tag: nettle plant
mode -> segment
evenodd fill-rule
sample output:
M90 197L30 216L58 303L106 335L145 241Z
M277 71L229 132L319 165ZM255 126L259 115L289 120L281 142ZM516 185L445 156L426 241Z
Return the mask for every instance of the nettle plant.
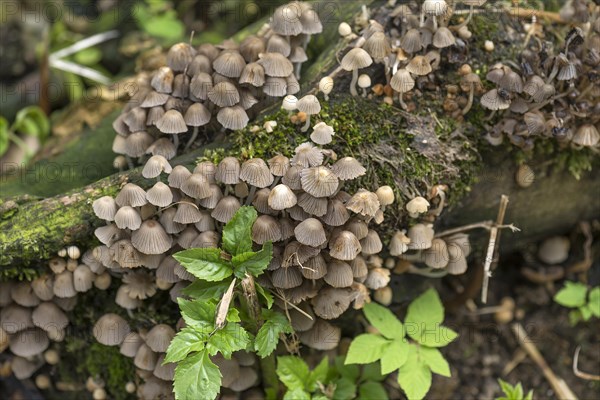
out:
M407 396L409 400L422 399L429 390L432 380L432 372L447 377L451 375L448 363L438 349L447 345L457 338L458 334L449 328L441 325L444 319L444 309L437 292L433 289L429 289L414 300L409 306L403 324L389 309L374 303L366 304L363 310L368 321L378 332L361 334L352 341L345 362L347 364L367 364L379 361L381 366L381 374L386 375L398 370L398 383Z
M254 352L261 358L269 357L277 345L281 333L292 333L291 324L284 315L270 309L273 303L273 296L254 281L267 267L272 257L272 242L265 242L260 250L254 251L252 245L251 228L257 217L257 211L252 207L245 206L239 209L229 223L223 227L222 248L195 248L176 253L173 257L198 279L183 291L191 300L178 298L180 310L186 325L173 339L168 349L164 363L177 362L174 380L174 391L177 399L214 399L219 393L223 375L211 358L219 354L225 359L231 359L233 353L242 350Z
M324 400L328 399L341 400L358 398L363 399L370 399L387 400L388 396L381 382L386 378L380 372L379 364L374 363L365 365L361 367L353 364L345 364L343 356L337 356L331 365L328 357L324 357L312 371L302 358L295 356L282 356L277 358L277 368L276 372L279 379L285 386L287 390L283 396L283 400Z
M574 325L581 321L588 321L593 317L600 318L600 286L589 289L584 283L577 282L565 281L565 287L554 295L554 300L561 305L573 309L569 314L570 321Z
M525 395L523 389L520 382L513 386L513 385L500 379L498 381L500 385L503 392L503 396L496 398L496 400L533 400L533 390L531 390Z

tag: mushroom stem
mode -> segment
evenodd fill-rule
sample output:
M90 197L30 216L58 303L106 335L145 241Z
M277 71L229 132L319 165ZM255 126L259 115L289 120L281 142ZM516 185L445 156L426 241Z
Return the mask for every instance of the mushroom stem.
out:
M438 190L438 195L440 199L440 201L437 208L435 209L433 213L434 215L439 217L441 214L445 205L445 201L446 195L445 197L445 192L441 190Z
M279 184L279 182L281 177L279 176L275 176L275 178L270 188L272 189Z
M302 129L301 128L301 132L306 132L310 127L311 114L307 114L307 117L306 122Z
M471 84L469 96L467 105L466 105L462 111L462 115L466 115L470 110L472 106L473 102L474 94L474 86L475 85Z
M256 187L255 186L251 186L250 191L247 198L245 202L245 205L250 205L255 195L256 189Z
M134 169L134 167L135 167L131 158L129 155L125 155L125 156L128 166L129 169Z
M448 28L454 31L455 30L457 31L468 24L471 20L474 13L474 7L475 6L471 5L469 11L469 13L466 19L461 24Z
M434 31L437 31L438 27L438 23L437 18L436 16L431 17L433 18L433 23Z
M295 72L294 73L297 79L300 79L302 63L299 62L294 64L295 69L294 67Z
M407 105L404 103L403 98L403 93L400 92L398 95L399 102L402 108L402 109L407 110Z
M191 137L186 144L183 151L184 152L194 143L197 138L199 131L199 127L195 126L197 127L194 127L193 133Z
M179 145L179 138L177 134L171 136L173 136L173 142L175 149L177 149Z
M413 274L424 276L430 278L442 278L448 274L447 270L443 269L444 270L435 271L431 268L419 268L412 265L411 265L408 270L407 272Z
M367 89L365 88L361 88L361 93L362 97L367 97Z
M408 261L417 262L421 262L423 261L423 257L421 251L417 251L416 253L412 254L407 254L405 253L400 256L400 259Z
M420 27L424 27L425 23L425 14L423 8L421 9L420 18Z
M352 96L358 96L358 91L357 93L356 85L358 78L358 69L354 68L353 71L352 79L350 85L350 92Z

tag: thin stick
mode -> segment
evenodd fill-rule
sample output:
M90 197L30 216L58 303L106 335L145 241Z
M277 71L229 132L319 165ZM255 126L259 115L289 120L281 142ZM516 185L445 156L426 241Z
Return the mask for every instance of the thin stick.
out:
M490 236L488 244L487 252L484 264L484 274L482 284L481 300L483 304L487 303L488 288L491 275L491 266L494 256L497 239L499 239L499 230L498 226L503 223L509 200L507 195L502 195L501 198L499 210L495 225L490 230Z
M450 229L435 234L436 238L448 236L458 233L466 232L467 231L477 229L485 229L491 231L492 228L495 227L499 229L509 229L513 232L518 232L521 230L513 224L507 224L497 225L490 221L486 221L482 222L474 223Z
M594 375L580 371L578 368L578 359L581 348L579 345L576 349L574 356L573 363L573 371L576 376L583 379L587 380L591 380L600 381L600 375Z
M515 321L511 326L516 338L520 345L527 353L530 357L542 371L544 375L556 394L559 400L577 400L576 395L571 390L563 379L559 378L550 368L545 360L521 324Z
M48 65L53 68L61 70L66 72L70 72L75 74L102 84L107 85L111 83L110 79L95 70L88 68L72 62L59 59L49 59Z

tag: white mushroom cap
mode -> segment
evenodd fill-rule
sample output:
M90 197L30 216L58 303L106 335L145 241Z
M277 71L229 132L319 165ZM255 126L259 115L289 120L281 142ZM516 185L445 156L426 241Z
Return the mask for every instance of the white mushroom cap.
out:
M129 324L121 317L116 314L109 313L102 316L95 324L93 330L93 334L97 341L104 345L111 346L120 345L130 331Z
M175 335L175 331L169 326L165 324L158 324L151 329L148 333L145 340L147 345L152 349L152 351L161 353L166 351L171 341Z
M410 200L406 205L406 209L411 217L415 218L420 214L427 212L430 205L428 201L424 197L418 196Z

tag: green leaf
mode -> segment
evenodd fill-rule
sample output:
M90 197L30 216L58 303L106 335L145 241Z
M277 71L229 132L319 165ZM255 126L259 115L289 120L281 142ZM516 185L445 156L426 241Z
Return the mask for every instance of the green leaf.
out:
M273 251L273 246L271 242L266 242L261 250L257 252L247 252L237 255L232 258L232 263L234 267L234 274L239 278L243 280L247 273L257 277L262 274L269 264L271 260Z
M222 258L221 250L216 248L195 248L176 253L172 256L187 269L186 270L198 278L203 280L212 282L217 281L221 281L232 275L233 271L228 261Z
M443 347L447 345L457 338L458 334L451 329L446 327L437 325L438 326L428 326L423 330L421 331L419 336L411 336L421 344L425 346L434 347Z
M592 314L597 317L600 318L600 286L592 289L589 293L589 299L588 306Z
M311 396L310 393L309 393L304 390L300 388L295 388L297 389L287 391L283 396L283 400L311 400Z
M554 300L558 303L566 307L574 308L583 306L586 302L587 286L579 282L575 282L565 281L565 287L558 292L554 297Z
M176 399L200 399L213 400L218 394L220 390L222 376L217 366L211 361L207 350L202 350L196 354L178 363L175 370L174 389Z
M389 339L404 338L405 334L403 325L390 310L374 302L366 303L363 310L368 321L384 336Z
M401 367L405 363L407 359L410 346L406 339L398 339L388 344L386 349L383 352L381 359L381 374L386 375Z
M167 40L167 43L171 43L181 39L185 31L185 26L178 20L174 17L167 14L165 15L155 16L148 20L146 24L143 24L143 28L149 35Z
M201 330L198 330L193 327L187 326L177 333L175 337L172 340L168 348L164 361L165 363L172 362L178 362L184 359L189 353L203 350L205 342L208 338L208 333Z
M250 338L247 331L238 323L230 322L224 327L214 332L207 341L206 348L212 356L220 352L224 358L229 359L231 358L233 352L247 348L247 347L250 342Z
M427 347L422 347L419 349L419 353L422 360L428 365L432 372L446 377L450 377L451 375L449 364L438 349Z
M252 251L252 245L251 230L254 223L257 218L257 212L252 206L241 206L230 221L226 225L223 230L222 240L224 250L233 256L241 255L241 254Z
M499 400L523 400L523 390L522 386L520 382L513 386L509 383L502 380L503 379L498 379L498 381L505 396L506 397L500 397Z
M345 378L351 381L355 381L359 378L360 374L360 369L357 365L351 364L345 364L345 356L337 356L334 361L335 368L340 375Z
M258 294L263 297L267 304L267 308L269 309L273 306L274 300L272 294L266 290L260 285L256 282L255 283L255 287Z
M380 363L376 362L368 364L362 366L362 371L360 379L361 382L370 381L375 381L379 382L385 380L385 375L381 375L381 370Z
M591 310L587 304L578 308L582 318L584 321L588 321L593 315Z
M359 394L358 399L365 400L375 400L373 399L382 400L387 400L388 396L386 391L381 383L377 382L368 381L360 385L359 390Z
M189 296L194 299L199 300L219 299L227 290L231 281L209 282L201 280L196 280L182 290L182 294Z
M327 380L327 376L329 371L329 359L326 355L317 366L310 372L305 386L309 392L315 392L318 388L318 382L325 384Z
M530 390L524 398L524 400L533 400L533 390Z
M101 61L102 57L102 53L100 49L93 47L87 48L77 52L74 56L74 61L79 64L87 66L92 66L96 64Z
M371 334L361 334L354 339L350 345L345 362L347 364L368 364L380 359L385 348L386 348L388 341L384 338L380 336Z
M282 313L270 310L263 310L263 317L265 321L257 333L254 344L254 348L257 354L262 358L269 356L275 349L279 341L279 337L281 333L292 333L292 328L287 318Z
M569 319L571 325L574 326L578 323L584 318L578 308L574 310L570 310L568 315Z
M443 305L436 291L432 287L419 296L409 305L404 323L407 330L409 330L407 325L420 325L424 323L433 325L442 323L444 318L444 310Z
M409 400L418 400L424 398L428 391L431 385L432 377L430 368L420 359L418 349L416 345L411 345L406 363L400 368L398 375L398 382L405 393Z
M0 116L0 156L1 156L8 150L9 144L9 135L8 122L4 117Z
M38 137L40 140L44 140L50 133L50 124L48 118L42 109L38 106L29 106L23 108L16 114L15 121L13 125L13 129L20 132Z
M215 321L216 305L211 300L210 302L199 300L190 301L182 298L177 298L181 313L184 320L188 326L193 326L205 328L207 329L209 334L213 330Z
M290 390L300 389L304 391L306 382L309 376L309 368L305 361L299 357L293 356L282 356L277 358L277 365L276 372L281 382Z
M342 377L335 382L336 387L333 396L333 400L343 400L354 399L356 396L356 389L357 391L356 385L352 380L345 377Z

